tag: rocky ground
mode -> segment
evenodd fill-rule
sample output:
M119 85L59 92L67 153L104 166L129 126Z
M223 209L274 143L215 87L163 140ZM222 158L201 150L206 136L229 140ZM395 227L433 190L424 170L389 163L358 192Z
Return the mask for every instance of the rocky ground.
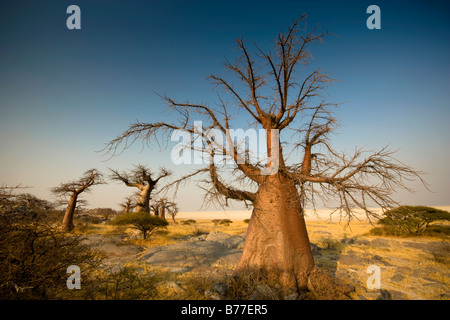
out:
M353 287L350 294L352 299L450 299L450 272L448 268L450 261L450 243L439 239L403 238L385 238L369 236L365 234L354 235L350 237L346 234L339 234L331 232L317 224L311 228L312 247L317 266ZM219 279L231 274L242 253L245 234L231 234L217 230L206 234L188 235L178 238L171 244L150 247L137 245L123 235L88 234L83 241L104 254L104 267L110 271L118 270L128 263L143 263L156 267L162 267L170 272L180 274L195 273L210 277L215 276ZM373 274L368 272L368 268L374 265L380 269L380 288L368 289L367 280ZM211 298L220 298L220 294L214 291ZM177 288L178 284L172 281L168 285ZM219 284L216 291L220 291Z

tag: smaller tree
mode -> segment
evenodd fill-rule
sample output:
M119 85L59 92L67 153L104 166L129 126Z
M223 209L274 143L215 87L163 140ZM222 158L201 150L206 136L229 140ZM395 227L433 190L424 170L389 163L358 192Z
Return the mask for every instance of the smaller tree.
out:
M152 206L153 210L157 216L158 216L163 219L166 219L166 212L170 215L171 215L173 222L176 223L175 218L174 218L178 212L178 210L177 206L175 202L171 201L166 197L162 197L158 199L157 199L153 205Z
M159 227L164 227L168 225L167 221L159 217L150 215L149 213L143 212L130 212L119 216L110 222L111 224L119 226L128 226L132 228L136 229L142 232L143 239L147 239L147 235L149 235L155 231Z
M151 193L155 188L160 179L171 175L170 171L164 168L160 168L160 172L156 178L149 168L143 165L139 164L133 169L128 172L120 172L117 170L110 169L111 173L110 178L113 180L123 182L126 186L138 188L140 192L138 198L136 208L136 212L150 212L150 205Z
M136 196L127 196L122 203L119 204L122 209L123 212L126 213L130 212L133 209L137 206Z
M379 224L383 226L384 230L391 234L400 235L420 235L429 227L430 223L437 221L450 221L450 212L430 207L422 206L399 206L399 207L389 210L384 213L385 217L379 220Z
M104 184L103 177L99 171L95 169L88 169L79 180L71 181L66 183L62 183L58 186L51 189L51 192L59 196L69 197L68 205L66 210L64 216L62 224L62 230L67 232L73 230L74 227L73 220L74 213L76 208L79 195L84 192L89 192L91 187L95 185Z

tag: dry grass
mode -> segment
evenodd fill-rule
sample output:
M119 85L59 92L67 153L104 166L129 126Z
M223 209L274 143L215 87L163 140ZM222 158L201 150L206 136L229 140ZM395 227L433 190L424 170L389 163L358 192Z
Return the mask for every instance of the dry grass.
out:
M382 237L390 242L391 246L386 248L369 246L346 244L343 240L347 238L355 238L369 240L381 238L368 233L374 226L368 222L360 221L351 222L348 226L345 222L307 221L307 226L310 240L321 248L321 254L315 257L316 263L322 271L316 280L317 291L303 297L309 299L339 299L349 297L345 293L346 287L332 279L338 269L344 267L349 271L349 281L356 285L365 286L368 275L366 265L342 266L338 262L340 255L349 253L370 258L378 255L384 263L380 263L383 289L403 292L411 299L439 299L449 292L449 287L433 286L433 281L449 284L450 280L448 270L449 261L447 256L406 247L402 245L403 241L427 243L431 241L443 241L432 237L411 238ZM155 275L155 296L151 299L211 299L205 293L216 283L226 283L231 287L226 299L248 299L256 287L264 283L263 279L254 276L245 278L230 280L230 269L222 266L215 266L216 274L205 272L194 272L176 273L160 267L154 267L133 262L133 266ZM248 224L243 221L234 221L229 225L216 225L210 220L197 220L195 224L188 225L178 224L171 224L164 229L157 230L148 239L143 240L131 229L124 229L120 230L107 224L91 224L84 226L77 225L76 232L80 234L88 234L92 233L103 234L123 233L128 236L130 241L143 247L150 247L168 245L184 241L189 241L190 237L209 233L216 230L231 234L242 234L246 232ZM402 272L403 268L411 271L402 281L396 282L390 281L394 276ZM358 290L350 296L357 299L366 292ZM268 298L281 298L278 293Z

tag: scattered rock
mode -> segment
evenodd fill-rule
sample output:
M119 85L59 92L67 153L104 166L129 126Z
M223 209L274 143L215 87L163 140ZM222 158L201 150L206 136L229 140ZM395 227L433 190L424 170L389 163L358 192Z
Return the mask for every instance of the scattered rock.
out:
M406 277L401 274L398 273L396 274L390 279L391 281L392 282L397 283L405 279L405 278Z
M86 235L82 241L82 243L88 245L95 250L99 251L104 257L103 263L107 265L120 264L126 262L135 258L141 251L140 247L125 241L123 236L121 235L108 236L96 234L92 234L90 235Z
M345 238L341 240L341 243L347 245L351 245L355 243L356 239L352 238Z
M352 243L359 246L366 246L370 245L370 241L369 241L365 239L357 239Z
M398 291L392 290L385 290L381 289L377 298L377 300L407 300L407 296L403 293Z
M368 262L368 260L364 258L360 257L356 255L351 254L347 254L345 255L341 255L338 260L340 264L347 265L362 265Z
M297 300L299 298L299 294L296 292L292 292L294 293L289 294L284 297L284 300Z
M241 247L243 248L244 241L242 237L240 236L232 236L223 240L215 240L218 241L226 247L229 248L236 248Z
M159 283L162 284L164 286L172 289L179 292L183 292L185 291L183 287L174 281L166 281L168 282Z
M278 295L276 291L267 285L264 284L260 284L256 286L255 290L250 297L249 300L264 300L277 299Z
M381 248L385 248L390 247L390 245L388 241L384 239L380 238L378 238L371 241L370 240L370 244L372 247Z
M227 284L225 283L216 283L212 285L211 289L212 291L217 293L220 297L225 297L228 292L229 288Z
M214 231L210 233L206 236L206 241L218 241L227 239L231 237L231 235L220 231Z
M237 265L242 255L242 251L234 250L224 255L218 259L215 263L215 264L220 265L231 267Z
M206 290L204 294L206 298L210 299L211 300L221 300L222 298L220 294L212 290Z

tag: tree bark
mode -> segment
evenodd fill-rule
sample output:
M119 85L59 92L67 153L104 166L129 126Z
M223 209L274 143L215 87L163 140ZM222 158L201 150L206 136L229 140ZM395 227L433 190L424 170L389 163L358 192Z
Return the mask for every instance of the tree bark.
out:
M145 212L149 213L150 211L150 207L149 202L150 204L150 197L151 189L150 184L148 184L139 189L141 191L139 195L136 208L136 212Z
M293 182L280 172L274 175L266 176L256 195L256 199L247 232L243 253L235 271L237 273L245 271L262 271L267 272L270 278L277 281L286 290L301 290L307 287L309 275L316 270L304 218L299 195Z
M73 193L70 198L69 201L67 209L66 209L61 228L64 232L68 232L74 229L73 219L74 213L76 206L78 194L77 193Z

